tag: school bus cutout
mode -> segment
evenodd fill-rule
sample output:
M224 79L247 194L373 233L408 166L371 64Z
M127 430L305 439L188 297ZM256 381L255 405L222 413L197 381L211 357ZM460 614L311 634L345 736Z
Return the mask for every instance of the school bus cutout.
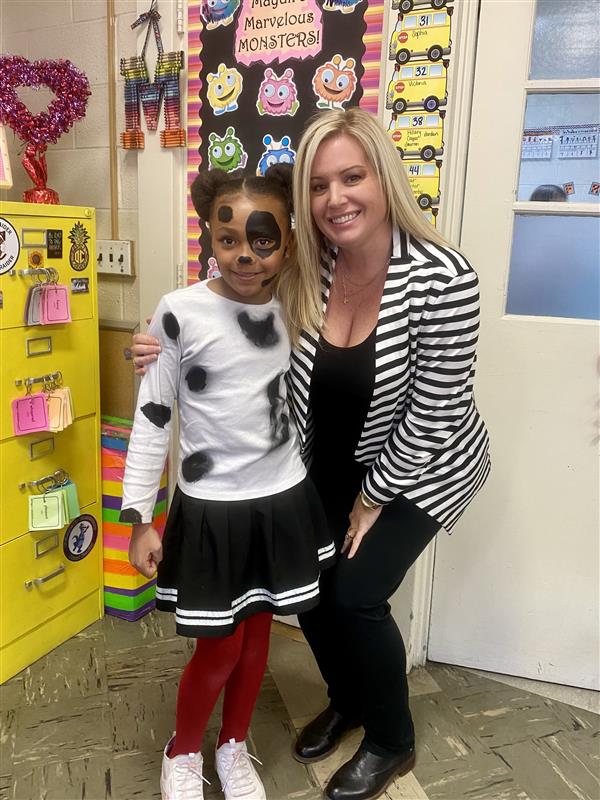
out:
M438 10L446 6L449 2L453 2L453 0L392 0L392 10L398 10L403 14L407 14L411 12L415 6L419 7L424 6L432 7L434 9Z
M441 114L405 114L392 120L388 129L389 134L402 158L417 159L428 161L443 155L443 123Z
M433 163L415 163L406 163L406 169L410 184L419 206L423 211L439 204L439 194L440 172L439 166Z
M389 57L401 65L412 59L427 59L433 62L439 61L444 55L449 55L451 51L450 22L452 8L429 12L400 15L390 42Z
M447 70L443 64L424 64L413 64L399 67L388 87L386 98L386 108L391 109L397 114L401 114L408 109L423 107L426 111L433 112L447 103Z

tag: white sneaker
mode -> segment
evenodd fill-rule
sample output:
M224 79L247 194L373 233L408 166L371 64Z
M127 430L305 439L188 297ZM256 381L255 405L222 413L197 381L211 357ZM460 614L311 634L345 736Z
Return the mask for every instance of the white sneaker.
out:
M244 798L244 800L266 800L265 790L251 760L262 763L248 752L245 742L236 742L233 738L216 749L215 766L224 792L225 800L233 800L237 798Z
M169 759L167 754L174 740L173 736L164 749L160 784L162 800L203 800L203 783L210 783L202 775L203 758L200 752L186 755L179 755Z

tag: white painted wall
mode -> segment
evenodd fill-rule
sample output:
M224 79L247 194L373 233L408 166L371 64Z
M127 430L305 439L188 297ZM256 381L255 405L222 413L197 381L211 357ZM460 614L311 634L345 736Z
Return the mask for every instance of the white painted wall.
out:
M86 117L79 122L54 145L50 145L46 154L49 174L48 185L59 193L61 204L94 206L97 211L97 238L111 238L110 213L108 108L108 84L106 0L0 0L0 51L4 54L22 55L30 60L66 58L86 74L90 82L92 94L88 101ZM138 229L137 152L119 150L118 191L119 238L137 241ZM139 319L139 280L129 281L101 278L99 284L99 317L111 319ZM137 17L136 0L116 0L115 9L117 17L116 72L119 79L117 90L117 133L124 128L123 82L118 74L118 58L136 53L138 33L129 27ZM21 141L8 128L7 133L14 184L13 188L2 193L3 199L20 201L24 189L30 188L31 183L20 162ZM26 88L18 93L34 113L43 110L52 96L49 90L34 91Z

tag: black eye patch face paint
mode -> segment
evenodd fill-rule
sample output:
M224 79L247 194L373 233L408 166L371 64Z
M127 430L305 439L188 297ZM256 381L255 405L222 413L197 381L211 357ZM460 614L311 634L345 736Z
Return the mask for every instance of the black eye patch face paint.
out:
M246 235L249 243L253 251L259 258L266 259L279 249L281 245L282 232L273 214L266 211L254 211L249 214L246 223ZM262 248L257 245L257 240L266 239L274 241L272 246Z
M226 223L231 221L233 217L233 211L231 207L227 205L223 205L218 208L217 217L220 222Z

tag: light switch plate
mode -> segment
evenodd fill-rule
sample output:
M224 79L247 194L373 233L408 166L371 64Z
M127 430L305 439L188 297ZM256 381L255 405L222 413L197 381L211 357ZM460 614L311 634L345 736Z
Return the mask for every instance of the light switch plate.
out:
M96 253L97 273L102 274L129 277L134 276L133 251L133 242L125 240L104 240L98 239L96 242Z

